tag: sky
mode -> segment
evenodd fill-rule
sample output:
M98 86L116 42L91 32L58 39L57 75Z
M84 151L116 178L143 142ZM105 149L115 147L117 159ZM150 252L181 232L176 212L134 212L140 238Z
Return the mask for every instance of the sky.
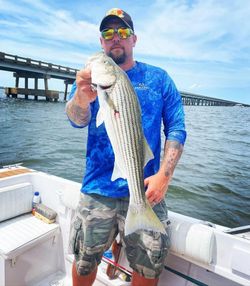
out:
M99 31L99 25L106 12L113 7L122 8L131 15L138 39L134 52L135 59L144 62L161 67L167 71L174 81L179 90L243 103L250 104L250 0L244 0L141 0L137 1L83 0L0 0L0 51L6 53L66 66L79 69L83 67L87 57L100 50ZM15 82L12 73L0 71L0 86L14 86ZM48 88L64 90L63 81L50 79Z

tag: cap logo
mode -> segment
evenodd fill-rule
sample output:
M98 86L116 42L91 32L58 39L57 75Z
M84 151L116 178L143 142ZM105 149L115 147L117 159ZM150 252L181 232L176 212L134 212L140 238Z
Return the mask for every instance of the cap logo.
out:
M124 13L123 10L115 8L114 8L110 10L109 10L106 15L106 16L110 15L114 15L119 17L122 18L124 17Z

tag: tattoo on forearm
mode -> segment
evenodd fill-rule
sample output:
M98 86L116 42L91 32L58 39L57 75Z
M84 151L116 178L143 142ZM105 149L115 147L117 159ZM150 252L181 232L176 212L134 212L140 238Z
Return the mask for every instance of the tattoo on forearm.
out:
M183 145L176 141L166 141L164 151L164 156L163 161L165 168L165 176L171 178L171 177L173 174L175 168L181 156L183 149Z
M76 125L81 126L85 126L89 123L91 115L90 108L88 107L85 109L81 108L80 106L76 104L74 100L71 100L67 103L66 108L66 112L68 116Z

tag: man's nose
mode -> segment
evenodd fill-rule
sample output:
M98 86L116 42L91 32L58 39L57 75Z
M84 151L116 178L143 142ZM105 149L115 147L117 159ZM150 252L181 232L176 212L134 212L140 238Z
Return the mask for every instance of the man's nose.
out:
M119 42L120 40L120 36L119 38L117 31L116 33L115 31L114 36L112 40L115 42Z

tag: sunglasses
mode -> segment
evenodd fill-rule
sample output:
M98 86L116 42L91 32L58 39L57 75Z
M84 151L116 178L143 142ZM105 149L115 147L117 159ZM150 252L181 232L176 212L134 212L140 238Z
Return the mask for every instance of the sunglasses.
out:
M130 37L133 33L133 30L129 28L121 28L123 27L116 29L112 28L108 28L101 31L102 38L105 40L111 40L115 37L114 36L116 32L120 39L126 39Z

